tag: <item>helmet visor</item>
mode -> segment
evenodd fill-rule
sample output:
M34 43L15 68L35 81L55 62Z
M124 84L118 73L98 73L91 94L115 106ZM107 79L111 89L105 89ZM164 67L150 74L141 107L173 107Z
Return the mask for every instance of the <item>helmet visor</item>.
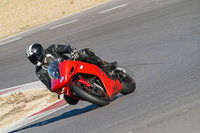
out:
M38 63L38 59L39 60L41 55L38 55L34 54L28 57L28 58L32 64L36 65Z

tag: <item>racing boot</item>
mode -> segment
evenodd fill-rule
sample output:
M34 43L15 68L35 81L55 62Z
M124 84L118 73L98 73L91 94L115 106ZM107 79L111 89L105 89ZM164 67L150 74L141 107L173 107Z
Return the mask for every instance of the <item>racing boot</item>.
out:
M114 75L113 77L114 72L118 65L118 63L117 62L113 62L109 63L104 61L104 64L102 69L106 74L107 76L113 80L117 79L115 77Z
M116 69L112 71L112 77L119 80L121 82L122 82L124 77L124 73L123 70Z
M116 61L114 62L109 63L105 61L104 62L103 68L109 70L113 70L117 68L118 64Z

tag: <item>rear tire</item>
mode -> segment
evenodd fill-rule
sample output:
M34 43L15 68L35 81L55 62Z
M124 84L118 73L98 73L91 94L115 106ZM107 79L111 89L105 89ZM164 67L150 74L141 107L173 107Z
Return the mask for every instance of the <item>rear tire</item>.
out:
M122 80L122 84L121 82L123 88L122 89L121 93L124 94L128 94L134 92L136 88L136 84L133 78L128 75L129 74L124 73L124 76Z
M72 87L73 87L73 90L77 95L85 100L97 105L102 106L104 106L110 103L110 99L108 95L104 92L102 90L102 94L104 95L103 97L99 97L96 95L90 93L84 88L85 86L79 82L75 82L77 83L74 83Z

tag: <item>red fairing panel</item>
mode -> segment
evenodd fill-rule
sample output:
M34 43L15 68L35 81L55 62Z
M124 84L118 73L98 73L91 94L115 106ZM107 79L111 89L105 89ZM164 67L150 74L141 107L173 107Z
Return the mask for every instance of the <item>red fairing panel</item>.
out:
M61 92L64 85L64 84L60 82L60 79L52 79L51 82L51 89L53 92L57 92L57 93Z
M72 79L71 78L73 74L70 74L72 67L74 67L74 66L71 62L73 61L69 61L67 60L65 61L60 63L59 66L60 75L60 79L52 79L51 82L51 87L52 91L57 92L61 92L62 88L66 86L67 85L69 84Z
M78 64L76 70L75 68L76 72L74 73L83 73L95 75L100 78L100 79L104 85L106 89L109 96L109 97L113 98L112 97L116 96L115 93L117 94L121 91L122 87L121 82L120 84L119 80L111 80L104 72L100 70L98 66L91 64L83 62L77 62ZM76 63L75 61L74 63Z
M51 83L52 83L52 91L57 91L55 92L61 91L62 87L67 86L71 83L73 76L74 75L78 73L82 73L95 75L100 78L100 79L104 85L106 89L108 94L111 98L118 94L122 88L122 87L121 83L117 80L111 80L104 72L100 70L98 66L91 64L83 62L77 61L71 61L67 60L59 64L60 76L62 77L59 79L53 79Z

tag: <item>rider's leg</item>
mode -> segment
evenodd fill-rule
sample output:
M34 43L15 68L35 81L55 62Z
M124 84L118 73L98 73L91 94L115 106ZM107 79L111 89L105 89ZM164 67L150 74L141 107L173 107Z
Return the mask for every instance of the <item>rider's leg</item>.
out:
M88 48L84 49L83 48L80 52L81 55L80 58L82 61L85 61L89 63L94 64L98 66L104 70L112 70L116 68L117 66L117 62L115 62L109 63L103 60L97 56L95 54L93 50Z

